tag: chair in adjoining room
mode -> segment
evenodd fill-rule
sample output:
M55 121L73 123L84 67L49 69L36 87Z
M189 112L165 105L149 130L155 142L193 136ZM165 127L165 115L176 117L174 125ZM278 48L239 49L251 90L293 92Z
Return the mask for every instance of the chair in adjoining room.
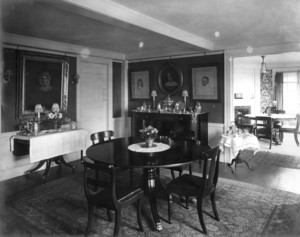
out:
M215 217L219 222L219 216L217 210L215 199L216 186L218 181L219 171L219 165L220 151L218 146L208 151L203 153L201 159L203 164L199 169L203 176L184 174L167 184L166 189L167 193L169 193L168 202L168 219L171 224L171 211L172 193L181 196L188 196L197 198L197 207L198 217L203 231L206 235L207 231L206 226L204 221L202 208L203 202L203 198L209 195L211 201L213 212Z
M254 133L257 137L259 139L268 139L269 141L269 149L271 149L273 140L275 141L275 145L277 145L278 140L277 139L277 133L279 133L279 128L274 128L271 123L272 123L272 121L271 117L265 116L256 116L255 121L255 126Z
M292 133L294 134L294 138L297 145L298 147L299 145L298 133L299 135L300 133L300 129L299 131L300 125L300 114L299 112L296 116L296 125L285 125L285 124L280 127L279 130L280 132L285 133Z
M253 124L248 121L250 119L245 118L243 114L239 112L237 112L235 120L235 123L238 129L244 130L248 130L249 133L253 133L254 130L256 125L255 124L254 122Z
M120 226L121 214L121 209L126 206L133 203L137 202L137 220L140 231L144 232L141 219L141 211L143 194L144 194L143 190L139 187L128 186L124 184L117 185L116 176L116 171L114 165L110 164L96 163L91 163L84 160L83 162L84 168L84 189L88 204L88 221L85 234L87 235L92 228L93 228L94 210L95 207L99 208L103 208L107 209L107 213L109 221L111 221L110 211L115 211L115 217L114 236L118 235L119 230ZM101 180L97 180L90 175L89 175L91 171L96 172L101 174ZM95 191L95 185L97 185L97 189Z

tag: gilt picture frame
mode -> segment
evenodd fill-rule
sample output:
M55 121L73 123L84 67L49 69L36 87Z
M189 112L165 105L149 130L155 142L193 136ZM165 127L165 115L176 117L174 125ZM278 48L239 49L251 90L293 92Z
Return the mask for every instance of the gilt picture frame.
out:
M219 102L220 100L220 85L218 77L219 77L219 64L197 64L195 65L191 65L190 68L191 89L192 93L192 99L194 100L198 100L208 102Z
M129 73L130 99L135 100L141 100L150 99L150 80L151 70L149 69L133 69L129 71Z
M62 111L67 112L68 106L68 94L69 72L69 62L65 57L58 55L54 55L31 52L21 51L19 55L19 69L18 92L18 117L20 118L26 116L34 115L35 104L41 104L44 109L48 111L51 110L53 104L58 103Z
M159 72L158 79L158 84L161 91L166 95L174 95L181 91L183 83L183 76L182 71L179 66L172 62L166 62L162 67Z

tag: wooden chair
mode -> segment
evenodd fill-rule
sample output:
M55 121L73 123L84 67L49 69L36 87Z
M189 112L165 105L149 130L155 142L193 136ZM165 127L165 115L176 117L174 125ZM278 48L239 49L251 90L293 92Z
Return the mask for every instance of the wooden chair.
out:
M114 131L108 130L105 131L97 132L90 135L90 138L93 144L95 144L103 142L106 140L111 140L114 135Z
M253 124L252 124L247 120L249 119L246 119L242 113L239 112L236 114L235 123L238 129L247 130L250 132L248 133L253 133L255 127L255 123Z
M171 210L172 194L180 195L191 196L197 197L197 208L199 220L204 233L206 234L207 232L206 226L204 221L203 216L202 206L203 198L210 195L211 202L213 210L216 220L220 220L217 210L215 200L215 196L216 186L218 181L219 171L219 164L220 152L219 147L216 147L202 154L202 160L204 164L199 168L202 169L202 176L191 175L189 174L185 174L171 181L166 187L166 191L170 194L168 198L168 219L171 224Z
M294 138L297 145L298 147L299 145L298 133L299 135L300 133L300 129L299 131L300 125L300 114L299 112L296 116L296 125L294 126L286 125L282 125L279 129L280 132L285 133L292 133L294 134Z
M107 209L107 213L109 221L111 221L111 217L109 211L111 210L115 212L115 219L114 236L118 235L120 225L121 215L121 209L125 206L136 202L138 203L137 212L137 218L139 229L143 232L143 228L141 220L141 215L142 199L144 192L140 187L124 186L126 185L117 186L116 179L116 172L115 167L111 164L95 163L91 163L84 160L83 162L84 168L84 189L88 204L88 221L86 229L86 236L93 227L94 207ZM102 179L98 180L94 179L90 174L89 176L90 170L101 174ZM97 189L95 190L95 185L97 185Z
M196 140L195 139L195 132L190 130L183 130L185 131L175 132L173 135L174 140L192 141ZM181 166L177 167L169 168L171 172L172 179L175 179L175 172L176 170L179 174L179 176L181 176L183 171L186 166ZM189 173L192 174L192 165L189 165Z
M114 131L110 130L105 130L107 131L102 131L94 133L90 135L90 138L94 146L94 144L96 144L101 143L107 140L111 140L112 139L114 135ZM130 182L132 186L133 184L133 173L134 173L133 169L129 169L130 173ZM96 172L96 179L98 175Z
M271 123L272 123L272 121L271 117L263 116L256 116L255 122L255 126L254 133L257 137L259 139L263 138L264 139L268 139L269 141L269 148L270 150L272 146L273 138L275 141L275 145L276 145L278 141L277 138L277 133L279 132L279 128L274 128Z

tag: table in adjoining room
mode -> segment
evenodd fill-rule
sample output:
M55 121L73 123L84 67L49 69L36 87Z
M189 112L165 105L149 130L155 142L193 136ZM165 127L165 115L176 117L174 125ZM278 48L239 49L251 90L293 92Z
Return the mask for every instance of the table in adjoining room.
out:
M255 154L260 148L260 146L257 138L255 135L248 133L242 133L240 134L237 133L233 134L223 134L220 143L220 148L223 152L227 147L229 150L229 158L224 161L229 164L230 164L231 167L234 163L236 169L236 163L245 163L249 169L252 169L247 161L243 159L242 161L240 158L241 152L244 150L253 150Z

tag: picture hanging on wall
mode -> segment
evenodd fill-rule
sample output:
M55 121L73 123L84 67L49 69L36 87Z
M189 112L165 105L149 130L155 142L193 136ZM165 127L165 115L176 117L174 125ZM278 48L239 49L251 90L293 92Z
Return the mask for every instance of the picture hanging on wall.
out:
M146 69L134 69L136 70L131 70L129 71L130 85L130 91L131 99L150 99L150 70Z
M191 85L192 97L193 100L204 100L207 102L218 102L220 98L219 92L220 93L218 78L218 65L216 64L199 64L197 65L192 65L190 68Z
M159 73L158 80L159 87L164 94L168 95L173 95L177 93L182 90L181 89L183 84L183 77L181 69L178 66L171 62L167 62L169 63L164 64L161 69Z
M36 104L40 104L47 110L51 110L53 104L57 102L62 110L67 111L68 99L69 62L62 56L37 53L33 52L21 51L19 57L20 73L20 77L18 81L18 117L21 117L25 115L33 115Z

